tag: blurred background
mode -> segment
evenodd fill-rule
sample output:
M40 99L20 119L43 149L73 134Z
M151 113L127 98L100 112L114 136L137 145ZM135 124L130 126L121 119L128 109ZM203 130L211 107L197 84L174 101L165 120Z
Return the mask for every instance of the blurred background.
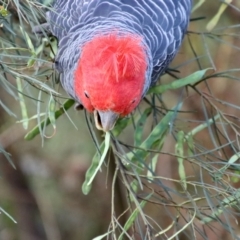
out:
M49 81L46 77L47 70L50 77L55 78L50 62L51 58L49 44L43 50L39 46L43 42L30 31L38 18L41 23L44 18L44 9L39 5L25 1L0 1L0 40L2 44L0 52L1 81L0 96L0 171L0 240L88 240L107 232L112 218L112 181L115 169L114 161L107 161L94 180L92 188L88 196L81 193L86 172L96 151L96 149L86 122L84 111L76 111L72 107L56 121L56 131L50 124L44 133L40 134L30 141L24 140L25 134L38 124L39 120L49 108L50 94L36 88L36 83L31 78L36 78L61 93L63 97L67 97L59 85ZM195 1L193 14L188 33L181 49L170 66L179 72L170 72L179 78L187 76L201 69L211 68L207 74L208 78L194 89L189 87L185 89L167 91L162 96L163 107L170 109L181 100L183 105L175 123L176 131L189 132L219 113L224 121L205 128L193 137L201 157L192 156L185 162L184 167L187 178L192 181L188 188L189 200L204 196L204 200L199 206L206 207L206 216L210 216L210 212L217 211L215 220L213 215L204 224L197 218L192 221L193 215L187 210L174 208L169 201L165 204L155 204L158 200L154 199L146 205L145 210L151 218L155 220L162 230L162 234L155 234L155 239L208 239L212 240L223 239L240 239L238 199L240 195L237 191L240 185L239 181L238 158L234 161L235 167L218 182L215 178L214 169L219 169L238 151L240 106L240 50L240 0L227 1L229 5L217 19L219 11L223 6L222 1ZM161 185L157 189L162 196L170 194L164 188L182 192L178 181L179 177L179 163L174 155L177 141L169 134L165 139L159 155L155 172L157 176L161 176ZM116 216L120 216L128 207L127 192L120 180L115 186L115 208ZM27 51L19 49L30 47L28 37L42 55L37 54L43 61L35 63L34 67L25 68L32 55ZM130 126L121 133L120 141L132 145L134 130ZM16 69L29 76L28 82L22 81L22 86L17 85L17 75L11 73ZM227 203L224 197L236 195L234 208L217 208ZM27 117L21 104L25 104L28 118L34 117L28 123L28 129L24 129L23 116ZM175 80L173 76L166 74L161 78L161 84ZM145 192L150 192L154 185L144 180ZM172 192L174 201L179 203L185 199ZM133 239L143 239L140 234L129 233ZM174 236L178 229L173 223L173 219L183 229ZM100 132L96 132L98 140L102 141L103 137ZM128 218L124 215L119 221L123 224ZM20 26L24 26L27 36L21 32ZM145 138L149 132L148 125L144 133ZM18 49L7 49L11 44ZM18 93L21 88L26 96ZM62 105L57 101L55 109ZM215 193L211 192L214 188L220 191ZM143 230L145 224L139 223ZM194 161L199 161L197 168ZM143 109L147 104L143 102ZM223 164L219 165L216 159Z

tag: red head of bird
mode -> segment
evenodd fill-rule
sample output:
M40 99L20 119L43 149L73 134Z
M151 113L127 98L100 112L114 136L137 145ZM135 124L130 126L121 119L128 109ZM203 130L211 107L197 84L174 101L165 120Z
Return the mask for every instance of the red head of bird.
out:
M85 108L90 112L94 112L96 125L100 129L107 131L112 129L116 121L119 116L125 116L131 113L138 105L141 100L146 76L147 64L146 52L142 40L139 36L131 34L125 35L123 36L116 33L109 35L100 35L96 36L82 47L81 54L75 73L74 85L76 94Z

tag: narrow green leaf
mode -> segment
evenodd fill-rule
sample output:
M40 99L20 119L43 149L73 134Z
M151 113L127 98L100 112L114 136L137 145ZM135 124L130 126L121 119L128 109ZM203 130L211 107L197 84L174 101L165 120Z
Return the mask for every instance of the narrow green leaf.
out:
M46 124L44 119L40 124L40 125L35 126L32 130L25 135L24 139L27 140L31 140L40 133L40 130L43 130L45 125L46 126L49 125L51 123L49 118L46 118ZM70 108L74 105L75 101L72 99L68 99L63 105L63 106L56 111L55 112L55 119L57 119L62 115Z
M239 152L235 154L229 159L228 164L230 165L235 163L240 157L240 152Z
M192 12L193 12L200 8L206 0L199 0L195 5L192 10Z
M131 123L131 119L129 118L122 118L118 120L113 130L111 131L114 136L116 137L120 135L127 126Z
M144 127L143 127L147 119L147 118L150 114L152 110L152 108L147 108L143 113L140 118L137 122L136 127L136 129L134 133L134 146L139 146L141 144L142 140L142 138Z
M194 72L194 73L184 78L176 80L168 84L164 84L158 85L154 87L150 88L149 92L148 90L148 94L150 93L154 93L161 94L168 90L172 90L180 88L186 86L190 84L191 85L195 84L200 81L201 81L204 76L209 69L210 71L210 67L206 69L202 70Z
M19 101L21 109L22 116L23 122L23 127L24 129L28 129L28 118L27 109L24 98L22 93L23 91L21 79L18 77L16 77L17 88L18 90Z
M199 125L192 130L186 134L185 139L188 139L191 135L191 137L193 136L207 127L208 127L212 124L217 120L220 118L220 114L215 115L213 118L208 119L206 122L205 122Z
M132 225L133 225L138 215L140 210L137 207L132 213L126 222L124 226L124 229L125 231L129 230ZM147 202L148 201L144 200L140 203L140 207L143 209ZM122 240L124 235L124 231L123 231L119 237L118 240ZM147 198L149 199L151 195L151 193Z
M108 236L111 232L112 234L112 231L110 231L106 233L97 237L96 237L93 239L91 240L101 240Z
M104 144L101 145L100 150L102 154L100 160L98 154L95 154L95 155L92 161L91 165L88 169L85 176L85 180L82 186L82 192L86 195L88 194L91 189L92 183L95 177L102 165L106 157L108 150L110 146L110 133L108 132L106 132L105 136L105 140Z
M184 157L183 159L184 153L184 133L183 131L179 131L177 135L177 144L175 145L175 149L176 153L178 156L177 158L179 166L178 165L178 170L181 181L185 190L187 189L186 178L185 170L184 165Z
M55 100L51 94L48 107L48 115L50 122L52 125L54 129L56 129L56 125L55 110Z
M225 10L227 9L228 5L229 4L233 1L231 0L224 0L219 9L216 15L214 15L214 16L209 22L206 27L207 31L210 31L208 32L212 31L215 26L216 26Z
M194 143L193 136L191 135L186 139L185 137L185 139L187 143L187 152L189 157L193 155L194 149Z
M104 150L102 154L99 162L97 168L96 166L96 170L95 168L91 177L90 175L90 178L87 184L88 185L90 185L98 172L102 165L105 159L110 146L110 133L108 132L106 132L105 137L105 145Z
M234 164L236 161L240 159L240 152L239 152L235 154L234 154L225 165L226 166L224 166L218 170L218 171L215 175L215 176L217 179L222 178L222 176L227 169L228 169L230 165Z
M162 119L154 128L147 138L145 139L139 147L141 149L138 149L133 152L129 152L127 155L127 157L130 161L133 160L141 159L145 159L149 153L148 149L152 149L159 145L159 144L165 136L169 128L169 125L171 122L176 113L174 112L176 111L169 111ZM178 106L174 108L178 108Z
M34 115L31 117L27 119L29 121L36 119L40 116L41 117L46 115L46 113L41 113ZM18 120L20 121L16 121L16 123L21 123L25 121L25 120Z
M86 172L85 176L85 180L82 186L82 190L83 194L87 195L90 191L92 187L92 185L88 183L93 174L99 163L99 156L98 152L96 152L91 162L91 164L87 171ZM100 147L100 151L102 154L105 148L105 142L103 142Z
M153 173L155 172L159 156L159 154L156 154L152 159L149 167L151 170L151 171L149 170L147 171L148 181L149 182L151 183L151 180L153 180ZM162 148L160 147L159 147L160 149Z
M240 196L240 189L236 190L234 196L230 196L223 199L219 205L218 203L218 206L216 210L212 212L212 214L210 216L202 218L201 220L203 224L210 223L208 222L216 221L217 219L223 212L226 208L235 206L239 206Z
M92 185L90 184L88 184L91 176L92 176L99 163L99 156L98 152L96 152L93 158L90 166L87 171L85 176L85 180L82 186L82 192L86 195L90 192ZM119 119L115 127L112 131L113 135L116 137L120 134L131 121L131 119L129 118L121 118L123 119ZM105 142L101 142L103 143L100 146L100 151L102 154L105 148Z
M25 32L21 26L20 25L20 29L23 35L25 36L27 45L28 45L28 47L31 51L31 55L32 55L28 61L27 66L30 67L34 65L36 57L36 54L35 49L30 37L29 36L26 31Z
M17 223L17 221L9 214L2 208L0 206L0 214L2 212L3 213L15 223Z
M178 237L181 233L182 232L190 226L192 226L193 223L195 219L196 214L196 210L194 208L194 212L192 216L190 216L190 220L189 218L186 224L185 223L182 227L181 226L179 230L173 232L175 233L170 237L167 239L170 240L174 239L178 238Z

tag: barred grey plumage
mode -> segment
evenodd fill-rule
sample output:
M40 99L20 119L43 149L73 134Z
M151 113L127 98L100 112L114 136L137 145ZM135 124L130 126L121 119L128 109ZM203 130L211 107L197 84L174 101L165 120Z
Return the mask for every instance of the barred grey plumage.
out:
M81 56L81 48L86 42L90 40L97 34L107 34L114 29L118 29L119 34L130 33L138 34L144 37L143 44L146 46L148 67L146 74L146 80L142 95L144 95L150 86L154 84L175 56L180 46L188 25L192 3L192 0L98 0L56 0L53 6L53 10L47 14L48 21L52 32L59 40L59 49L56 60L56 67L61 74L61 82L66 91L74 98L80 100L75 94L73 81L74 77L74 71L77 65L78 60Z

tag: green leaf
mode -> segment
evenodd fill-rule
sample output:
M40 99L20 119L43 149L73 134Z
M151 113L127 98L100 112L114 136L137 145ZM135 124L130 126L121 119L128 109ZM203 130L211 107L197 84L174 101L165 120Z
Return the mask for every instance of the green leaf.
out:
M240 159L240 152L239 152L235 154L234 154L223 167L219 169L217 173L215 174L214 178L217 179L222 178L222 176L227 169L238 160Z
M206 27L207 31L210 31L208 32L212 31L215 26L216 26L220 19L222 15L232 1L233 0L223 0L223 2L220 7L216 15L214 15L214 16L209 22Z
M143 113L137 123L135 132L134 133L134 142L135 140L134 146L139 146L141 144L142 140L142 138L144 127L143 127L147 119L147 118L150 114L152 110L152 108L147 108Z
M215 221L219 218L217 217L220 216L226 208L235 206L239 207L240 195L240 191L239 189L235 191L234 196L229 196L225 198L219 203L217 208L212 213L210 216L202 218L201 220L203 224L209 223L210 222Z
M31 57L28 61L27 66L30 67L34 65L36 57L36 54L34 46L29 36L26 31L25 32L21 26L20 25L20 29L23 35L25 36L26 42L28 46L31 51L32 56Z
M19 101L21 109L22 116L23 122L22 121L23 127L25 130L28 129L28 118L27 109L24 98L22 93L23 91L21 79L18 77L16 77L17 88L18 90Z
M234 171L234 176L230 176L232 177L230 178L233 183L239 183L240 179L240 171Z
M40 129L41 131L43 130L45 126L49 125L51 123L50 118L46 118L48 119L42 121L40 124L35 127L29 132L25 135L24 139L27 140L31 140L40 133ZM68 99L63 105L63 106L56 111L55 112L55 119L57 119L62 115L70 108L74 105L75 101L72 99Z
M99 160L99 156L98 152L96 152L93 158L90 166L87 171L85 176L85 180L82 186L82 192L86 195L90 192L92 185L88 183L90 179L96 170L97 166L98 168L99 162L102 160ZM129 118L121 118L123 119L119 119L115 127L112 131L112 132L115 137L118 136L131 121L131 119ZM105 148L106 141L106 137L104 143L103 141L100 147L100 152L103 153ZM109 149L109 146L108 147Z
M126 222L124 226L124 228L125 232L130 229L130 228L134 223L139 213L140 209L136 208L132 213ZM148 201L144 200L140 203L140 207L143 209L147 202ZM124 230L119 237L118 240L122 240L124 235ZM152 194L151 194L145 199L149 199L150 198Z
M56 129L56 125L55 110L55 101L52 95L50 97L48 108L48 116L51 123L54 129Z
M185 190L187 189L186 178L185 170L184 165L184 157L183 159L184 153L184 133L183 131L179 131L177 135L177 144L175 145L175 149L176 153L178 156L177 158L179 166L178 167L179 175L182 183Z
M119 136L126 127L131 123L131 119L129 118L120 118L117 122L113 130L111 131L112 133L115 137Z
M188 139L191 135L191 137L203 130L208 127L212 124L217 120L220 118L220 114L215 115L213 118L210 118L203 123L199 125L189 132L187 134L185 137L185 139Z
M159 158L159 154L157 154L152 158L149 168L149 170L147 171L148 181L150 184L153 179L153 175L155 172L157 164ZM163 143L165 141L161 141L163 142L159 145L162 145L158 148L160 148L160 150Z
M193 12L200 8L206 0L199 0L192 9L192 13Z
M93 239L91 240L102 240L103 239L111 233L113 231L110 231L106 233L97 237L96 237Z
M99 155L97 154L95 154L90 167L88 169L85 176L85 180L82 186L82 192L86 195L88 194L91 189L92 183L95 177L102 165L104 161L107 154L108 150L110 146L110 133L108 132L106 132L104 145L103 143L100 148L101 156L100 161L99 159Z
M2 212L3 213L8 217L15 223L17 223L17 221L9 214L2 208L0 206L0 214Z
M9 13L7 9L2 6L0 6L0 15L3 17L5 17L9 15Z
M152 149L159 145L160 143L166 135L168 131L169 127L169 125L172 121L176 113L175 110L178 110L181 104L180 104L173 109L173 111L169 111L162 119L154 128L147 138L143 141L139 147L140 148L133 151L134 152L129 152L127 155L127 159L129 159L131 161L135 161L139 159L145 160L144 159L150 154L148 150L148 149Z
M110 146L110 133L108 132L106 132L105 137L105 145L104 150L102 154L99 162L96 168L97 169L91 169L94 170L92 175L90 176L88 177L90 177L88 182L87 185L90 185L95 177L100 168L101 168L102 164L104 161Z
M194 73L184 78L176 80L168 84L163 84L152 87L148 92L148 94L151 93L161 94L168 90L172 90L180 88L186 86L190 84L191 85L195 84L200 81L201 81L204 76L209 69L210 71L210 67L206 69L202 70L194 72Z

